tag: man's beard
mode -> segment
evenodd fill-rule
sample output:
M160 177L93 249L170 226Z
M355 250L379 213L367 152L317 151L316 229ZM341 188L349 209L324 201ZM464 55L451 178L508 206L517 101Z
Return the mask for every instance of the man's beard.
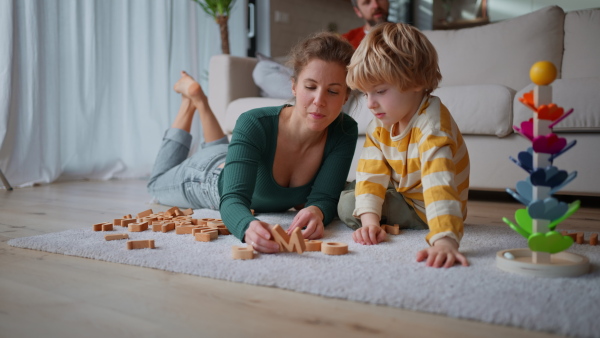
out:
M369 25L369 26L373 27L380 23L387 22L387 20L388 14L384 12L377 12L379 13L374 13L374 15L377 14L381 14L383 15L379 18L375 18L370 20L367 20L367 22Z

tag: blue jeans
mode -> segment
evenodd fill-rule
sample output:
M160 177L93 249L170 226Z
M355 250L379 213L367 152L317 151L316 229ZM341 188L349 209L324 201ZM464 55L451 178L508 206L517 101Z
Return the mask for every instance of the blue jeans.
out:
M218 180L222 169L218 167L225 162L229 142L226 136L221 139L208 143L201 142L200 147L197 152L188 158L192 137L188 132L175 128L171 128L166 131L156 159L149 182L147 186L149 193L155 197L159 203L167 205L193 209L208 208L216 210L219 208L220 198L218 190Z

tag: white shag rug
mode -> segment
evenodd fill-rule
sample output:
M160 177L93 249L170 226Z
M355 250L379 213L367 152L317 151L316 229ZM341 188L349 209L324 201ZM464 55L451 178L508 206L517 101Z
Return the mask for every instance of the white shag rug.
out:
M495 265L495 252L506 249L527 247L525 239L507 227L476 225L466 225L461 250L470 261L471 267L456 266L449 269L429 268L415 261L416 252L427 245L424 239L427 231L403 231L399 236L389 236L386 242L373 246L365 246L354 243L351 237L352 230L338 220L326 227L324 240L349 243L349 254L341 256L329 256L318 252L266 254L259 254L252 260L231 260L231 246L242 245L234 236L222 236L211 242L198 242L190 235L146 231L139 233L128 232L130 239L155 239L156 249L126 250L126 240L105 241L103 236L109 233L127 232L126 228L116 227L114 232L94 232L91 225L84 228L10 240L7 244L17 247L133 265L243 283L274 287L324 296L444 315L459 318L577 337L600 337L600 246L574 245L567 251L587 256L591 264L590 274L572 278L545 278L524 276L501 271ZM272 224L278 223L287 228L294 216L293 212L276 214L261 214L258 218ZM210 210L196 210L193 218L220 217L218 212Z

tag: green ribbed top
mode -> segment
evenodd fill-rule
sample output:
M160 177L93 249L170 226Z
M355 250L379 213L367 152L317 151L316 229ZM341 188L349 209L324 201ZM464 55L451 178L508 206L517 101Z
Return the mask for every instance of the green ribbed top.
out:
M276 147L280 112L286 106L278 106L254 109L244 113L237 120L229 147L225 166L219 178L220 208L221 217L232 234L242 240L250 222L257 219L251 214L250 209L260 212L282 212L301 204L317 206L324 213L324 224L330 223L335 216L340 193L344 187L355 149L358 133L357 123L349 116L343 113L329 127L321 166L314 178L307 185L290 188L280 186L273 177L273 164Z

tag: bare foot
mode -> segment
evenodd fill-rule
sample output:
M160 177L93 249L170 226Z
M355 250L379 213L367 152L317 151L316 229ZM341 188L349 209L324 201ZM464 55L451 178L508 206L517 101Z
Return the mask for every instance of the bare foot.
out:
M192 100L203 99L205 95L199 83L197 82L189 75L184 71L181 72L181 77L174 86L175 91Z

